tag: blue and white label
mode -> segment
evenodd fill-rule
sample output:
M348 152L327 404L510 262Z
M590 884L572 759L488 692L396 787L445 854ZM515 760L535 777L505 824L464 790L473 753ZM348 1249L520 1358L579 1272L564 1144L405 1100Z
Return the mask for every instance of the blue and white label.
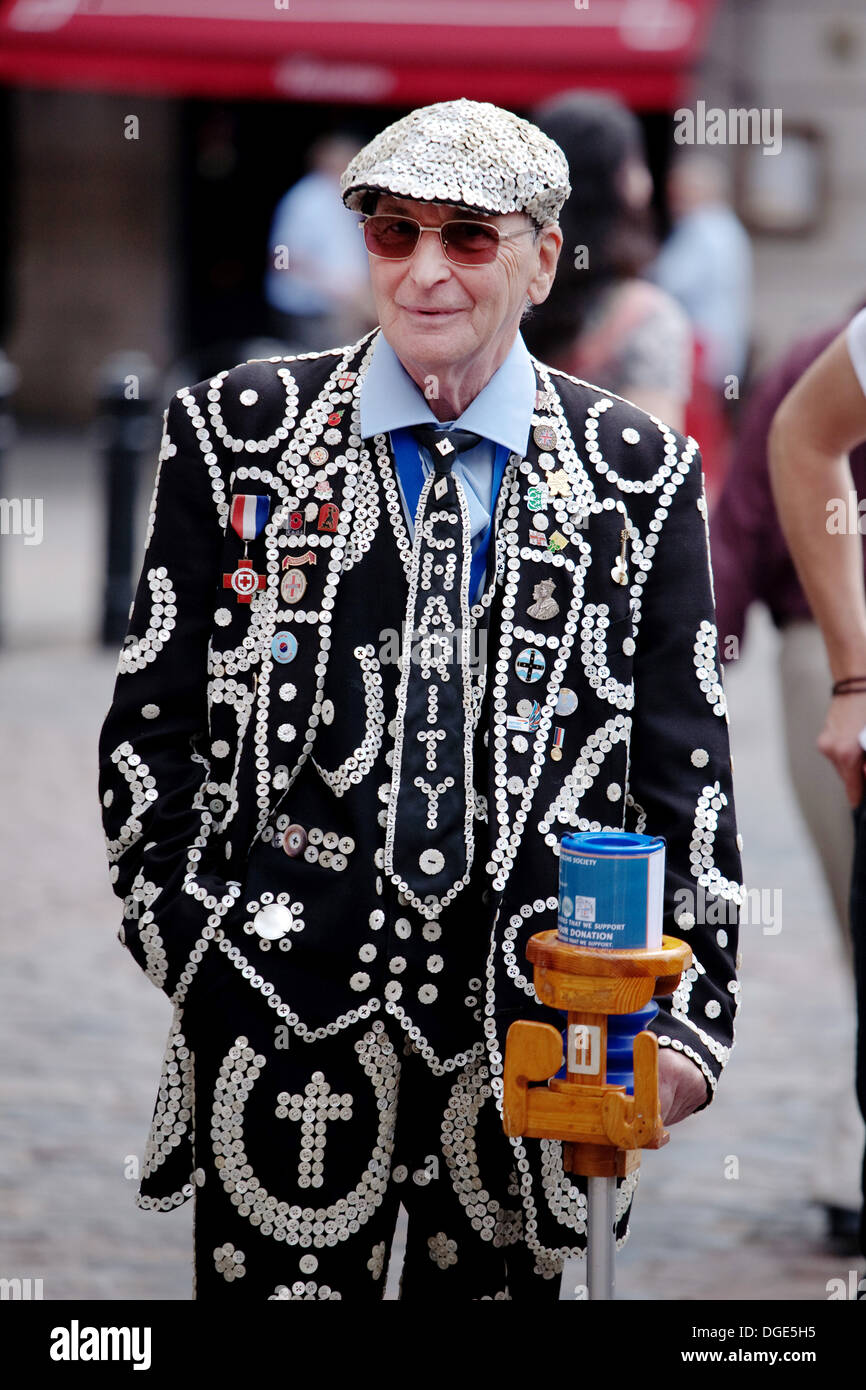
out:
M559 886L558 939L564 943L598 949L652 949L661 946L662 934L665 849L662 838L616 832L599 832L564 836L561 844Z

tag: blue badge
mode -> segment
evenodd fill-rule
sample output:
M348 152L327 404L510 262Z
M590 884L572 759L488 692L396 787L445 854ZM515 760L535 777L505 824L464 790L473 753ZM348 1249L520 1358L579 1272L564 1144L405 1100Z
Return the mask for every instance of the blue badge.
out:
M292 661L297 654L298 644L296 637L292 633L285 631L280 631L275 634L271 644L271 651L274 659L277 663L286 664Z
M546 665L545 658L539 650L528 646L520 652L515 661L515 670L520 679L526 683L536 683L544 674Z

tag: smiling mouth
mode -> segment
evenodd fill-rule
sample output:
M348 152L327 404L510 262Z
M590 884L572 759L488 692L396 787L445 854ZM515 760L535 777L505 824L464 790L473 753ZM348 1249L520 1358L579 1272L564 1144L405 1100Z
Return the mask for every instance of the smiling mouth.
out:
M409 306L401 306L405 311L415 316L428 318L432 320L440 318L452 317L463 310L459 308L449 308L445 309L414 307Z

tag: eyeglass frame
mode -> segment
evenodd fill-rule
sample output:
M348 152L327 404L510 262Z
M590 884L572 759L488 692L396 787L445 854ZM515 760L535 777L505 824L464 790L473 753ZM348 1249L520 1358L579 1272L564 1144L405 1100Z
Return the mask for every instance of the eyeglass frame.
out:
M463 268L476 268L494 263L496 255L489 261L467 263L454 260L449 254L442 236L443 229L454 222L471 224L485 227L497 233L497 256L500 242L511 240L521 235L531 233L537 237L542 228L536 223L512 233L502 232L500 228L493 223L470 217L449 218L437 226L425 226L415 218L404 213L365 213L357 225L363 236L367 222L376 217L393 217L394 219L413 223L419 230L417 239L411 251L406 256L384 256L371 250L365 241L365 246L369 254L381 259L398 262L410 259L418 249L422 233L426 231L434 231L438 233L443 254L448 261Z

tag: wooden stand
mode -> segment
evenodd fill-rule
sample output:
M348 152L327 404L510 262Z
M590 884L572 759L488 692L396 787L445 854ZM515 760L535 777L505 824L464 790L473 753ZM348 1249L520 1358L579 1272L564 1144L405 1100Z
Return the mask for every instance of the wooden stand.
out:
M531 937L526 954L533 964L535 990L540 1002L567 1013L566 1077L555 1077L563 1064L562 1032L547 1023L516 1021L508 1031L504 1071L503 1122L507 1135L564 1140L564 1169L589 1178L588 1268L590 1297L613 1297L613 1203L616 1177L625 1177L639 1166L641 1148L659 1148L669 1140L662 1124L658 1093L658 1043L653 1033L641 1032L634 1039L634 1097L629 1097L624 1086L607 1084L607 1019L610 1014L627 1014L643 1008L653 997L671 994L691 961L691 949L677 938L664 937L658 950L602 950L564 944L553 929ZM593 1224L601 1224L609 1230L609 1239L593 1242Z

